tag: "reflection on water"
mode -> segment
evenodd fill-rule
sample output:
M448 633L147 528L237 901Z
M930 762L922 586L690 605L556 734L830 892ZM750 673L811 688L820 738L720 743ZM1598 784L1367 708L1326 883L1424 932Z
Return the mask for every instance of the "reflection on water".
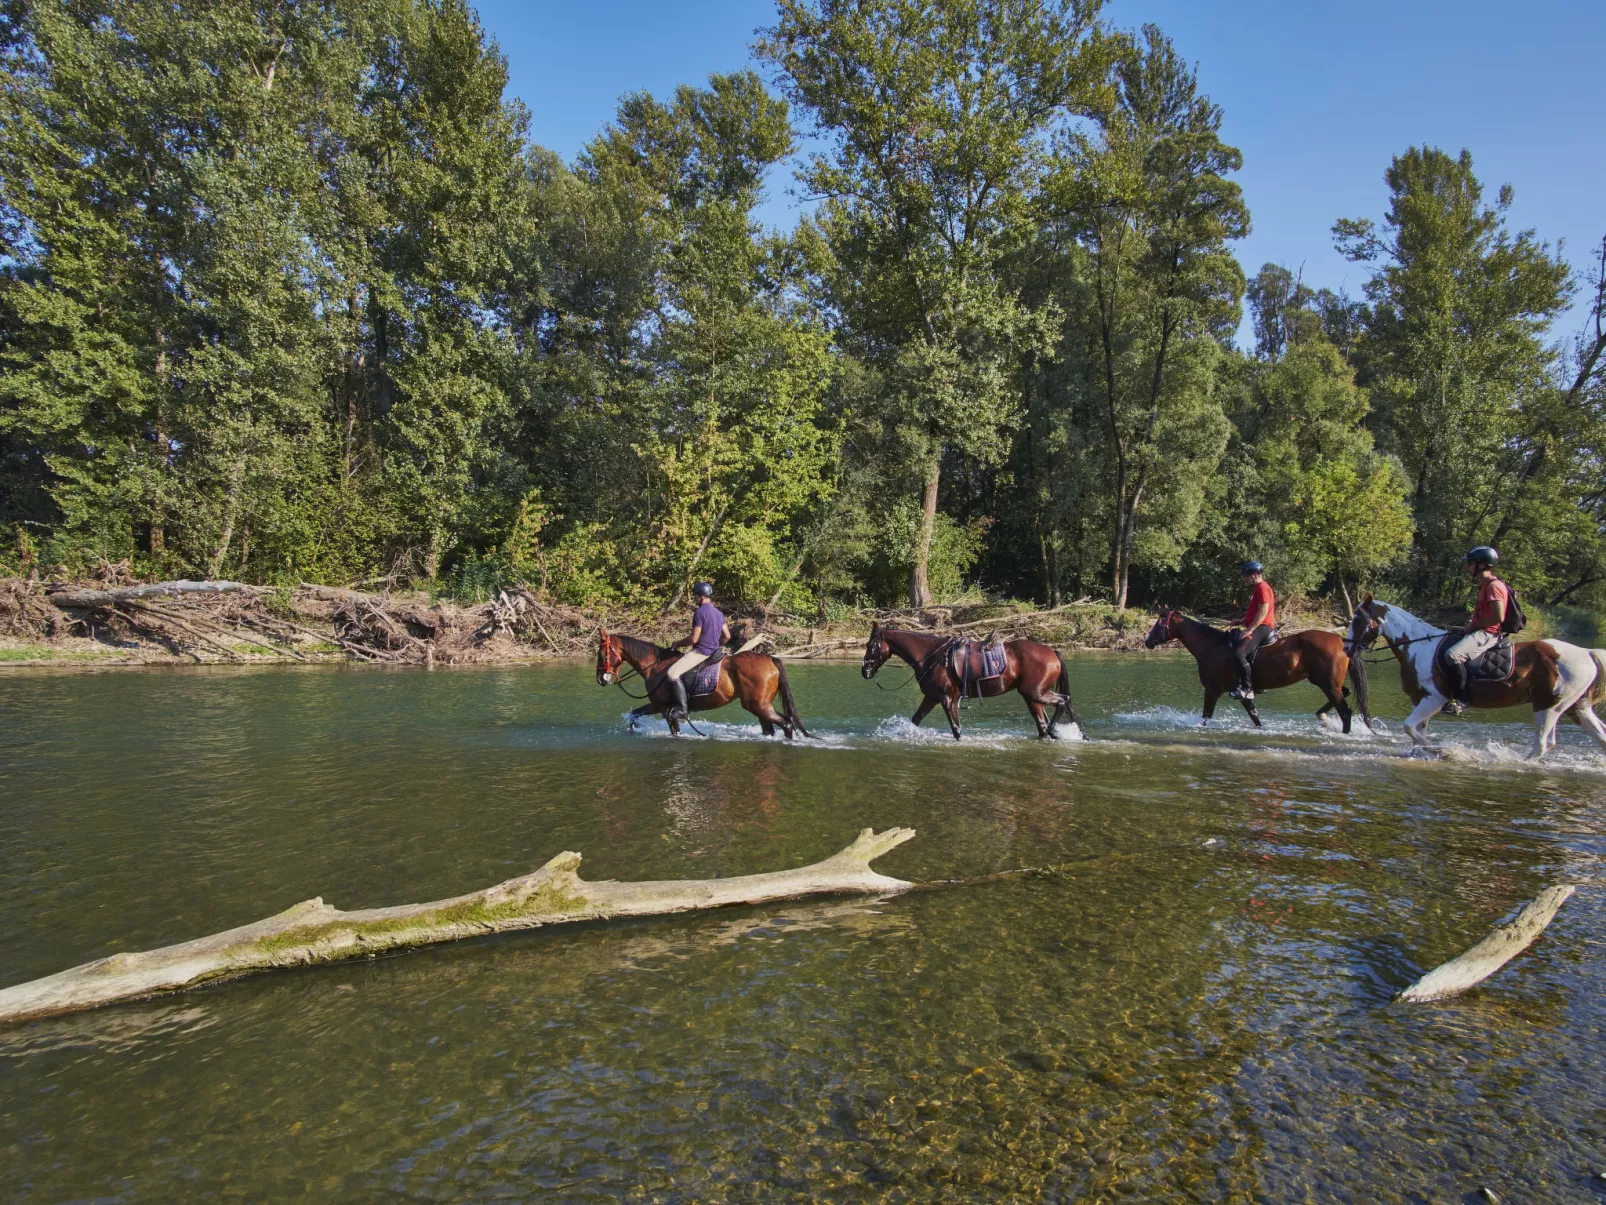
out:
M583 850L587 878L704 877L778 868L833 853L862 826L913 825L921 835L877 864L902 878L944 879L1021 866L1061 865L1057 873L877 900L827 900L514 934L364 962L248 979L178 996L0 1030L0 1180L14 1199L643 1200L1454 1200L1485 1185L1511 1200L1601 1200L1586 1174L1606 1164L1599 1074L1606 1052L1601 946L1606 763L1571 730L1553 763L1520 765L1531 731L1520 711L1434 725L1457 760L1433 764L1402 758L1404 699L1373 686L1392 733L1345 736L1314 722L1315 691L1272 694L1259 732L1240 715L1199 733L1192 665L1176 657L1078 657L1071 669L1087 741L1039 744L1017 698L967 710L965 742L906 723L915 698L868 689L851 666L790 669L814 742L766 741L734 711L681 742L624 725L622 697L597 690L587 666L426 673L296 668L102 674L8 674L0 691L0 984L250 921L316 894L343 908L449 896L526 872L560 849ZM1557 880L1583 884L1535 950L1463 1000L1411 1009L1389 1003L1397 989L1478 938L1514 905Z

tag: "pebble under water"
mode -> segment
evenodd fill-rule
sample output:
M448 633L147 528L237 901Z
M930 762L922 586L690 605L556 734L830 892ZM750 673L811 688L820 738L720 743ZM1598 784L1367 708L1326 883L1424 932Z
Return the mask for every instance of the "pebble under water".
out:
M1603 949L1606 758L1570 723L1546 764L1523 764L1532 726L1521 710L1433 722L1449 761L1403 758L1405 701L1386 666L1373 671L1373 695L1389 734L1343 736L1311 718L1320 696L1306 685L1262 697L1267 727L1255 732L1239 711L1200 733L1192 660L1174 655L1076 655L1069 664L1086 741L1037 742L1018 696L970 705L962 745L940 726L912 729L913 689L883 693L847 665L791 665L798 706L819 739L788 746L733 709L699 722L707 738L669 739L660 722L629 732L620 692L597 688L590 664L425 672L303 666L102 672L4 671L0 694L0 986L256 920L316 894L344 909L443 898L526 872L562 849L582 851L584 878L714 877L785 868L828 856L866 826L919 830L876 868L909 880L952 879L1030 865L1056 871L885 899L836 898L501 935L366 961L258 976L188 993L0 1029L0 1196L17 1201L954 1201L1462 1201L1606 1201L1606 960ZM1581 885L1538 944L1477 990L1439 1005L1392 1004L1401 987L1476 941L1517 906L1558 881Z

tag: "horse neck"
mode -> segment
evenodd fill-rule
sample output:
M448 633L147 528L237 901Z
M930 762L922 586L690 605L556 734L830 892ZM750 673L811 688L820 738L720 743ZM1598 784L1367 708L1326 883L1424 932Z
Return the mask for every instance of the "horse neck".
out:
M1401 639L1418 640L1433 636L1443 636L1446 630L1439 628L1391 604L1380 629L1384 638L1393 641Z
M895 629L883 629L883 636L890 650L901 658L912 667L918 669L938 644L950 638Z
M666 651L650 642L626 636L617 636L622 657L632 666L644 676L665 659Z
M1196 657L1213 648L1225 646L1225 634L1207 624L1182 614L1179 618L1180 622L1181 632L1177 637Z

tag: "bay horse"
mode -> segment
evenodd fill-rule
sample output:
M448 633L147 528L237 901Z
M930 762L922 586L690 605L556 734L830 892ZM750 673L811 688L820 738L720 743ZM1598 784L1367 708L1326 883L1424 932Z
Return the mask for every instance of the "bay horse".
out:
M691 711L714 710L739 699L743 708L759 719L764 735L772 735L779 727L790 741L795 732L811 736L799 716L782 661L767 654L751 652L729 655L720 660L717 689L711 694L688 697ZM619 684L621 666L627 662L644 680L648 701L630 712L632 728L642 716L664 713L672 734L679 736L680 722L666 715L676 702L664 672L683 654L679 651L658 646L649 641L600 630L596 672L599 686ZM777 712L773 703L779 694L783 709Z
M1532 707L1535 733L1528 759L1538 759L1556 744L1556 726L1564 714L1571 717L1606 749L1606 727L1592 708L1606 701L1606 649L1586 649L1560 640L1544 639L1513 644L1513 670L1506 680L1470 682L1468 696L1472 708L1491 709L1528 704ZM1429 748L1425 724L1444 707L1451 694L1449 681L1436 663L1436 651L1446 632L1397 606L1366 595L1351 617L1348 642L1354 657L1382 637L1400 664L1402 687L1415 706L1404 723L1414 745Z
M1307 680L1322 690L1328 702L1315 713L1319 719L1336 708L1345 734L1351 731L1353 713L1346 700L1350 692L1345 684L1350 659L1342 636L1312 628L1283 636L1258 651L1252 663L1251 684L1255 692L1281 688ZM1195 658L1205 697L1199 727L1207 727L1219 698L1238 686L1238 669L1229 632L1184 615L1175 609L1162 607L1144 643L1151 650L1174 639L1180 641ZM1240 700L1255 727L1263 726L1253 700Z
M962 738L959 714L961 687L952 674L945 654L956 644L956 637L884 627L878 622L872 626L861 669L862 676L869 681L894 654L911 666L925 698L910 719L918 727L934 707L941 703L955 740ZM1062 657L1053 647L1023 637L1005 642L1005 668L995 693L1000 695L1014 688L1025 700L1041 739L1059 739L1057 727L1062 717L1075 724L1076 719L1070 696L1068 673ZM1055 709L1052 717L1045 716L1045 708L1051 704Z

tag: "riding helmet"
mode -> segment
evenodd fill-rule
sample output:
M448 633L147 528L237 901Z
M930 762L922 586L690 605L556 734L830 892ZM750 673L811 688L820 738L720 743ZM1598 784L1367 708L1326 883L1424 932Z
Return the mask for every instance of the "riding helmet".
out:
M693 588L693 598L702 597L712 598L714 591L712 583L706 581L702 581L695 584Z
M1240 574L1263 573L1265 568L1261 562L1254 560L1250 560L1245 562L1241 567Z
M1498 563L1499 555L1493 547L1487 546L1479 546L1470 550L1463 559L1466 562L1492 567Z

